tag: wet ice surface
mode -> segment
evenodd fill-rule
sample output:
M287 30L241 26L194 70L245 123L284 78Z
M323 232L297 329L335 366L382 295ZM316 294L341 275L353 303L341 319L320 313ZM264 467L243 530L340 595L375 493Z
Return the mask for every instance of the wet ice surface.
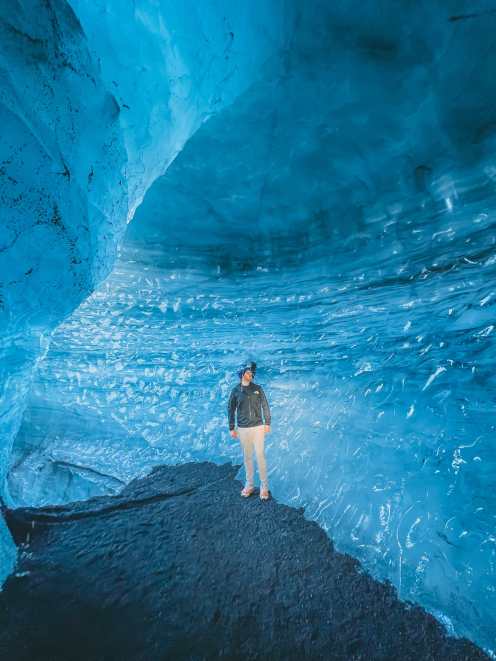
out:
M9 481L10 493L18 504L60 503L118 490L133 477L147 473L156 464L195 460L240 461L240 448L227 434L226 402L240 361L253 356L260 365L256 380L264 386L272 409L273 433L265 438L272 490L280 501L305 508L307 517L317 520L341 549L358 557L375 576L392 580L402 598L418 602L439 616L449 628L491 648L496 624L494 451L496 363L495 338L496 263L495 216L475 203L428 216L383 219L343 242L314 248L299 260L298 248L278 263L263 255L241 265L214 254L190 255L152 246L126 245L113 273L55 334L47 358L41 366L15 447Z

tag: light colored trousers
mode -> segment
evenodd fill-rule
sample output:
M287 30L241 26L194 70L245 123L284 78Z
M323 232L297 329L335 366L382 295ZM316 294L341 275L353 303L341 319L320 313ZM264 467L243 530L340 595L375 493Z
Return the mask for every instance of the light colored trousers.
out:
M260 478L260 487L268 489L267 471L264 450L264 424L259 426L240 428L238 426L238 432L243 451L246 476L246 486L250 487L254 487L254 474L253 451L255 450L257 460L257 464Z

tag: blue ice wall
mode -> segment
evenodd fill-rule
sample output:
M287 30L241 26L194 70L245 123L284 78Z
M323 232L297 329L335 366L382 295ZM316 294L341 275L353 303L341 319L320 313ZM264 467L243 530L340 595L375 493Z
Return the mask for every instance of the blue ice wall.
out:
M93 289L112 267L120 238L153 179L164 172L192 133L210 116L229 103L262 72L266 61L277 55L287 37L286 17L279 2L182 2L71 2L60 0L52 2L7 0L0 6L0 182L1 214L0 253L1 336L0 373L0 481L5 477L13 438L20 422L33 369L48 346L50 333ZM5 562L0 558L0 580L13 560L11 547Z
M312 257L301 265L254 256L252 263L228 267L194 251L187 266L184 254L164 253L159 246L127 247L111 276L56 332L47 359L41 365L15 446L9 484L13 498L24 504L54 503L118 491L124 483L160 464L204 459L241 462L240 447L228 436L225 406L239 360L253 355L260 365L257 377L270 396L274 432L266 438L271 490L280 501L306 507L307 516L319 521L339 547L359 557L372 574L393 581L402 597L419 602L440 617L452 632L464 633L490 649L494 636L494 463L494 318L491 310L496 262L493 232L494 219L475 202L432 217L419 215L403 232L405 249L399 250L396 234L399 220L370 225L368 233L333 243L335 253Z
M239 448L227 435L225 406L239 360L254 356L273 408L274 430L267 447L272 491L284 502L306 506L306 515L320 522L341 549L351 552L375 575L393 581L402 597L425 605L451 629L495 649L495 499L493 491L495 411L494 278L495 274L494 53L492 46L496 19L491 3L444 2L392 3L286 3L278 19L245 10L266 45L264 65L217 114L204 121L165 173L152 184L128 229L120 258L113 272L56 332L46 358L40 362L21 427L14 446L8 482L11 499L24 504L58 502L118 491L123 483L157 463L204 459L241 461ZM101 52L101 78L105 87L117 71L132 68L132 61L121 62L130 33L113 34L110 5L74 5L91 53ZM154 19L154 38L175 44L182 31L158 29ZM135 45L139 54L149 40L140 11L133 26L142 37ZM123 140L133 154L138 119ZM139 187L139 165L128 176ZM129 84L134 92L141 80L139 71ZM143 150L154 154L154 136ZM278 26L268 40L267 25ZM189 111L183 103L177 120Z

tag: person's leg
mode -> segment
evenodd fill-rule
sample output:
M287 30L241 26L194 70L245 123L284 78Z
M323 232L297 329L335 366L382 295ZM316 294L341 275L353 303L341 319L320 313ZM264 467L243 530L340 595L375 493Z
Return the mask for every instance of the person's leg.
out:
M253 440L250 428L238 428L238 432L243 451L244 462L246 477L246 481L245 486L250 488L254 486L254 475L253 452L254 449Z
M264 449L264 442L265 432L263 426L253 427L253 441L255 448L258 470L260 478L260 489L269 489L268 483L267 470Z

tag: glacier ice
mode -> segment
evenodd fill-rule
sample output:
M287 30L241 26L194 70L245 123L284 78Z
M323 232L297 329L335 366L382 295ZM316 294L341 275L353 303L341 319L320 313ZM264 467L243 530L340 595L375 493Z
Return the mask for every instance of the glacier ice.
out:
M476 12L468 2L423 2L391 8L390 3L260 3L256 12L245 3L200 3L199 10L175 11L175 3L141 3L127 14L117 2L74 2L62 24L77 34L78 55L97 81L91 94L68 70L56 85L66 104L49 106L42 129L65 155L67 126L74 121L77 149L69 161L73 187L57 167L39 167L84 260L71 266L69 249L53 242L53 255L29 238L6 258L19 261L19 275L28 271L38 249L40 268L10 287L3 366L8 440L18 428L28 391L27 405L11 454L5 496L20 504L47 504L114 492L158 463L195 460L240 461L239 449L226 434L225 403L240 358L255 357L273 408L274 432L266 441L272 489L281 501L306 507L307 516L317 520L342 549L355 555L378 577L391 579L402 597L422 604L455 630L494 650L496 637L494 447L495 418L495 218L494 15L487 1ZM104 118L110 93L121 108L104 133L90 121L97 105ZM92 193L82 184L93 158L101 163L100 179ZM242 37L243 48L224 64L232 32ZM118 261L108 277L122 233L131 216ZM81 302L76 311L47 340L52 329ZM22 209L12 226L33 220ZM84 116L71 120L68 103ZM215 19L228 13L232 29ZM176 71L172 89L160 87ZM183 78L183 66L197 75ZM200 47L191 35L205 36ZM116 194L119 179L127 190ZM24 71L10 78L22 82Z
M117 0L86 2L59 0L9 0L0 6L0 191L2 206L0 257L1 312L0 409L1 422L0 479L4 479L12 442L20 423L34 368L46 351L52 329L83 300L112 268L120 238L153 179L164 172L187 140L207 118L232 101L254 79L284 44L287 34L286 17L279 1L249 3L220 0L209 3L153 1L122 3ZM9 550L7 561L0 563L0 580L10 568L14 554Z
M213 263L211 253L199 254L194 243L190 266L184 266L185 254L163 253L163 246L126 243L113 273L55 333L46 359L40 366L16 443L8 483L15 501L26 505L64 502L102 493L115 493L133 476L146 474L155 464L205 460L241 462L240 450L227 433L225 405L241 355L258 358L258 377L270 396L275 430L266 443L272 490L283 502L306 507L306 515L320 522L340 548L360 558L369 571L396 584L401 596L421 603L459 632L490 646L494 624L494 494L490 488L494 466L494 346L493 325L484 310L491 300L496 264L493 233L494 219L475 203L411 223L405 235L405 250L399 250L392 223L374 224L365 238L335 242L336 251L295 265L258 256L238 269ZM445 269L434 266L440 252L446 256Z

